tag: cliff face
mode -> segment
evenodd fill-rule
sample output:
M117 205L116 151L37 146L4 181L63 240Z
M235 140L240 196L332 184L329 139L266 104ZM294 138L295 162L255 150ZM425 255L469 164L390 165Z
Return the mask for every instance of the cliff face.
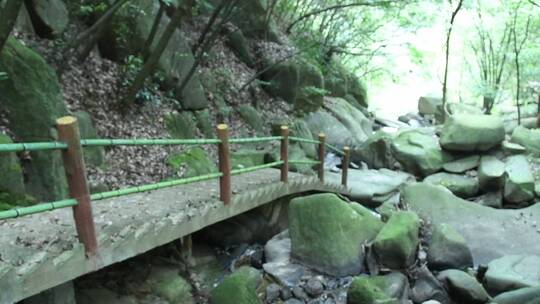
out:
M0 81L0 122L2 132L15 141L51 140L55 138L54 122L60 115L75 114L84 121L83 137L118 138L186 138L214 136L214 125L223 122L229 124L233 136L270 135L280 124L303 127L299 129L308 136L342 129L348 135L343 138L336 132L335 144L357 144L372 127L366 118L367 97L364 84L336 60L322 63L310 58L284 34L274 20L268 19L265 1L239 1L238 6L228 15L222 15L214 24L217 29L206 34L213 36L201 45L197 44L219 3L205 7L196 1L185 1L180 7L183 13L181 25L175 29L157 63L156 68L137 95L135 104L127 106L120 102L144 62L144 53L156 51L158 41L173 16L174 8L161 9L157 1L132 1L118 10L110 21L89 57L81 62L65 50L71 41L98 18L101 11L83 12L80 5L59 1L27 1L22 8L13 37L0 56L0 70L8 73L9 80ZM158 181L199 171L207 172L212 170L215 152L211 146L197 152L197 157L191 157L194 152L180 147L123 147L91 152L87 159L89 179L94 191ZM53 154L42 155L35 153L19 159L22 169L16 179L24 178L26 191L41 201L65 197L61 164ZM276 154L270 147L248 146L236 151L236 165L255 164L274 158ZM312 155L312 145L292 146L299 159ZM147 43L153 31L156 35L152 43ZM207 167L199 170L201 162ZM294 168L307 171L311 168ZM183 84L189 74L189 81Z

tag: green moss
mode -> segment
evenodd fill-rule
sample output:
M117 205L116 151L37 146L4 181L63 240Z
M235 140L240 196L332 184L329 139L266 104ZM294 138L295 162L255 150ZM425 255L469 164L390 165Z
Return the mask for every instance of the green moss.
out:
M387 223L376 237L373 244L376 254L383 265L392 269L403 269L410 265L414 258L419 241L418 235L420 226L420 220L416 214L412 212L404 211L406 212L397 212L392 215Z
M197 126L205 138L212 138L216 137L210 114L208 110L203 110L201 111L195 111L196 122Z
M243 119L257 134L262 135L264 132L264 124L262 118L260 114L256 109L249 105L241 105L238 109L238 111L240 115Z
M174 154L170 155L167 161L170 166L175 170L179 170L181 168L185 166L187 169L186 173L186 177L190 177L202 175L218 171L216 167L212 160L209 159L206 153L203 149L199 147L195 147L183 153Z
M197 132L196 127L197 123L193 114L189 112L180 112L178 113L174 113L168 114L165 118L165 125L167 129L173 138L184 139L192 139L196 137Z
M388 289L387 282L384 277L379 276L373 277L362 276L355 278L351 284L347 293L347 304L378 304L382 303L389 304L397 304L400 302L396 299L388 296L385 291Z
M86 112L82 111L78 111L73 114L78 120L80 135L82 139L95 139L99 138L96 130L93 125L90 115ZM100 166L104 164L104 147L88 147L84 149L84 158L86 163L95 166Z
M248 267L243 267L224 279L222 283L217 286L211 293L211 304L260 304L261 302L258 298L256 290L260 280L260 273L255 269Z
M8 210L17 207L25 207L33 205L37 203L36 199L28 195L24 194L14 194L6 192L0 192L0 211L4 210Z
M8 73L8 79L0 81L0 104L7 110L10 128L20 141L30 142L35 141L50 141L55 140L55 122L57 118L68 114L62 95L57 77L53 69L35 52L19 43L15 38L9 38L0 55L0 70ZM31 160L25 169L27 174L26 190L33 195L43 200L52 200L67 196L67 187L60 154L47 151L31 152Z

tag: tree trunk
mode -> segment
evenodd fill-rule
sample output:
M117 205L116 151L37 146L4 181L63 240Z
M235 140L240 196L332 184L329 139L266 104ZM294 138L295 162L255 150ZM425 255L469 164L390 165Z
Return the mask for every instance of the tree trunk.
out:
M153 50L141 69L136 76L125 97L124 98L123 103L125 106L129 106L133 104L139 91L143 86L146 79L153 71L159 60L162 54L166 48L168 44L170 39L174 33L180 23L181 19L181 10L177 9L176 10L169 23L162 34L154 50Z
M3 8L0 13L0 52L2 51L3 47L7 40L14 26L23 1L21 0L7 0L7 2Z
M144 45L144 48L142 52L142 57L144 61L146 61L150 55L153 42L154 42L155 36L156 35L159 28L162 17L165 11L165 6L160 0L160 7L158 12L155 18L149 35Z

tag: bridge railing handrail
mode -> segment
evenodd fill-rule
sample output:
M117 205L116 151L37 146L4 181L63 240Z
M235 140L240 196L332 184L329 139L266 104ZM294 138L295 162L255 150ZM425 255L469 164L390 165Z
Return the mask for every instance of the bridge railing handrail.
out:
M63 154L64 165L72 198L51 202L42 203L27 207L20 207L0 212L0 220L2 220L64 208L73 207L74 216L80 241L84 244L87 254L92 255L98 250L90 201L95 201L186 184L220 178L220 199L226 204L230 203L232 194L231 187L231 176L252 172L268 168L281 167L281 182L288 183L289 164L318 166L318 178L324 182L324 160L326 148L344 157L342 176L342 185L347 186L347 170L349 162L349 148L345 147L343 151L325 142L325 134L320 134L317 140L313 139L289 136L289 130L287 126L282 127L280 136L241 138L228 138L228 129L226 125L219 125L217 129L219 138L207 139L80 139L78 130L77 121L74 117L65 117L58 120L58 128L61 141L0 144L0 153L31 151L61 150ZM107 146L162 145L206 145L209 144L218 144L218 150L220 171L199 176L176 179L149 184L92 194L89 193L85 173L82 148L86 147ZM280 160L260 165L236 169L231 169L229 144L258 143L280 141L281 145ZM289 142L304 142L318 145L318 160L288 160L288 148Z

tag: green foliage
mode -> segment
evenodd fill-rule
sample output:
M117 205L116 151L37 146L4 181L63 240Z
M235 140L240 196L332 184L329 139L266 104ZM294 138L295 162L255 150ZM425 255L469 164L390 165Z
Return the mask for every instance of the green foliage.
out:
M0 81L5 80L7 80L9 78L7 73L3 72L0 72Z
M212 173L217 171L215 164L209 159L206 153L203 149L199 147L195 147L183 153L173 154L168 158L167 163L176 171L180 170L181 168L185 167L186 169L185 177L190 177L202 175Z
M100 14L106 11L108 5L104 2L97 2L99 3L94 3L82 4L79 8L79 14L84 17L89 16L95 15L96 14Z
M30 206L36 204L36 199L31 196L27 195L19 194L16 195L5 192L0 192L0 211L8 210L17 207L23 207Z
M155 73L145 81L145 86L137 93L136 97L136 101L143 103L147 103L148 102L158 104L162 103L162 98L160 94L160 89L161 85L164 81L164 75L158 71ZM133 82L138 73L143 66L144 62L140 56L131 55L127 57L123 66L123 73L124 77L121 78L121 87L128 88Z

